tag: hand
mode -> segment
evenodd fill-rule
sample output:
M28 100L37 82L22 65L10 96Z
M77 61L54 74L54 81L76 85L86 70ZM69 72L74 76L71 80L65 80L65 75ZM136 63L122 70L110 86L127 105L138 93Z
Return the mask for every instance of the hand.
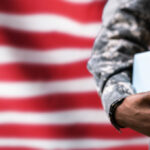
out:
M150 136L150 92L144 92L146 93L141 93L129 96L126 98L125 99L122 104L117 107L115 115L115 118L118 124L124 127L128 127L141 133L145 135Z

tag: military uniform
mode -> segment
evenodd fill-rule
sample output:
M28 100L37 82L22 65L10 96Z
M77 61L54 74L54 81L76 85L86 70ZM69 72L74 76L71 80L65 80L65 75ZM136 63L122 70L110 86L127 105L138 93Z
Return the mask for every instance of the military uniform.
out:
M150 41L150 0L109 0L104 10L103 17L103 23L100 32L97 37L95 41L91 57L88 63L88 68L92 74L93 74L97 84L98 91L101 96L102 101L104 108L108 115L111 114L110 109L114 104L122 100L126 97L135 93L135 91L132 85L132 72L133 56L137 53L143 52L148 50L148 48Z

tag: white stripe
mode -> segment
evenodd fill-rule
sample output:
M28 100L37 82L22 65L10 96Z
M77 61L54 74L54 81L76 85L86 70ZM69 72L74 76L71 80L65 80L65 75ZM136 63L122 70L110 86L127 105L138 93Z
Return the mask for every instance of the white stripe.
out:
M64 111L54 112L40 113L20 112L0 112L0 124L10 123L11 124L15 123L20 124L58 124L65 124L84 123L109 123L108 119L104 111L97 109L84 109L80 110Z
M110 148L122 146L130 146L147 145L148 143L148 139L146 138L137 138L125 140L110 140L104 139L106 140L100 139L81 139L75 140L77 139L67 140L47 140L29 139L14 139L10 138L4 139L6 138L1 138L0 141L0 147L25 147L41 149L47 149L51 150L56 149L85 149L92 148L90 149L99 148Z
M56 31L59 32L66 33L78 36L91 37L95 37L97 34L100 27L100 23L94 23L82 24L73 20L62 16L46 14L42 15L16 15L0 13L0 26L3 26L9 28L26 31L41 32L52 32Z
M61 65L62 64L71 63L84 60L89 58L91 53L91 51L90 49L72 48L59 49L51 50L38 50L28 49L18 48L12 47L0 46L0 64L5 63L21 62L25 63L50 64L57 64Z
M16 97L25 97L38 96L50 94L69 93L76 93L89 92L96 91L96 88L93 78L85 78L81 79L67 80L56 81L46 82L48 81L34 82L5 82L1 81L0 84L0 97L11 97L9 98Z

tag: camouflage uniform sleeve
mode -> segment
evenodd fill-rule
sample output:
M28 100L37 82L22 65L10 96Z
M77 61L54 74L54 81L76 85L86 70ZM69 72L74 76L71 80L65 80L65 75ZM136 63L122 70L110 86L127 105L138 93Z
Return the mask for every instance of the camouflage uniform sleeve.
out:
M139 53L148 50L148 46L150 42L150 0L109 0L104 10L103 19L103 23L100 32L96 38L94 46L91 57L88 63L88 68L93 75L96 80L98 91L101 96L102 101L105 111L109 114L111 104L120 99L126 97L135 93L131 83L132 78L132 69L133 57L135 53Z

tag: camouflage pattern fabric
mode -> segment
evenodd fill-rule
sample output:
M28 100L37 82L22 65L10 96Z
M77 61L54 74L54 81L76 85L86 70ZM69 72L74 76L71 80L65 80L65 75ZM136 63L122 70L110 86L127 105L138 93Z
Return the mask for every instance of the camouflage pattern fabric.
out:
M101 96L102 101L105 111L109 114L110 107L112 103L121 98L123 98L135 93L135 91L132 86L132 72L133 56L137 53L143 52L148 50L148 48L150 41L150 0L109 0L104 10L103 23L100 32L97 37L93 48L92 55L88 63L88 68L92 74L93 74L97 84L98 91Z

